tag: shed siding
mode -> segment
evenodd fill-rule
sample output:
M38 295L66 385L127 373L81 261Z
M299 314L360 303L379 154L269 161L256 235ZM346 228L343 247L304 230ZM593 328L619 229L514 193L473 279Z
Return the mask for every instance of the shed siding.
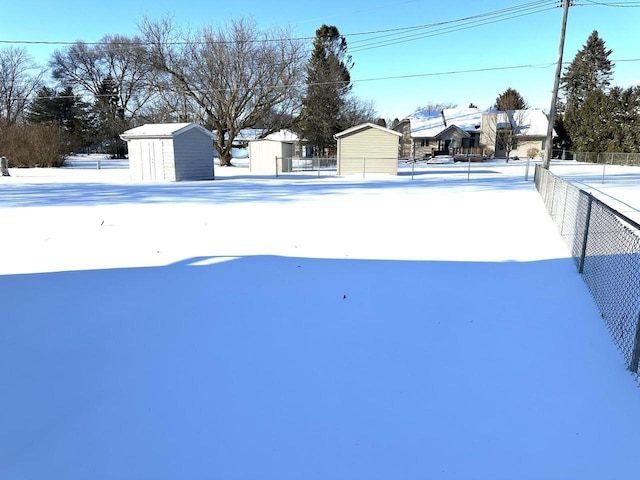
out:
M209 180L214 178L214 166L213 161L214 153L212 140L201 132L195 129L191 129L177 135L173 138L173 148L164 154L165 166L170 163L173 167L170 175L165 176L165 180L177 181L190 180Z
M142 156L141 152L142 146L142 140L130 140L128 147L129 171L131 180L138 181L142 180Z
M176 179L175 171L176 171L175 163L174 150L174 141L171 139L161 139L162 156L163 170L164 173L163 180L175 181Z
M128 146L129 152L129 162L130 178L135 181L150 180L162 180L165 178L166 164L164 157L164 145L157 139L143 138L145 139L134 139L130 141Z
M398 135L370 128L345 136L338 139L338 175L348 175L366 173L383 173L397 175L398 149Z
M276 173L276 156L280 159L277 166L277 173L291 172L291 158L293 155L293 144L285 142L266 140L257 140L249 142L250 169L251 173L267 175L271 175Z

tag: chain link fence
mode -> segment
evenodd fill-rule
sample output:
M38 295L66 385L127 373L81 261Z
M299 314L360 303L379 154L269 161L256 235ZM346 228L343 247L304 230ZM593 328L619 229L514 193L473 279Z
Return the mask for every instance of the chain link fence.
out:
M601 164L620 165L636 166L640 165L640 153L599 152L576 152L565 150L553 149L553 159L566 160L574 160L578 162Z
M598 307L601 315L615 343L621 352L628 367L638 382L640 381L640 282L640 225L586 192L537 165L535 176L535 183L549 213L569 248L576 264Z
M329 173L334 173L337 168L337 157L316 156L312 157L291 157L292 171L313 171Z

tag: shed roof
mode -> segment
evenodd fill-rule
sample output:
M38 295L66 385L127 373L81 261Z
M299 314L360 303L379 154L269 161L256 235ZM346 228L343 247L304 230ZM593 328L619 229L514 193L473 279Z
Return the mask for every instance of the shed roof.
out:
M214 137L213 133L196 123L158 123L156 124L147 124L128 130L121 134L121 138L127 140L137 138L170 138L195 128L213 139Z
M362 130L371 129L375 129L401 137L402 134L394 130L389 129L372 123L365 123L358 125L345 130L334 135L334 138L340 138L345 136L350 135Z

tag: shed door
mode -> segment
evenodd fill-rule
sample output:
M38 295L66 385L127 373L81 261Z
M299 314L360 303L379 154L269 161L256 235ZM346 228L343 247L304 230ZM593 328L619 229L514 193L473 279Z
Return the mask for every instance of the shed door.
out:
M161 140L151 140L141 143L142 179L149 180L163 179L164 177L163 167L162 148Z

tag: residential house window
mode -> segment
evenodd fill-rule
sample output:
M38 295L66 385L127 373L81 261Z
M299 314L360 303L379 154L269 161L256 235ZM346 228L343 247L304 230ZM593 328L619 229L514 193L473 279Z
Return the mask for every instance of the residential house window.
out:
M429 145L429 139L421 139L420 142L420 146L423 147L428 147Z

